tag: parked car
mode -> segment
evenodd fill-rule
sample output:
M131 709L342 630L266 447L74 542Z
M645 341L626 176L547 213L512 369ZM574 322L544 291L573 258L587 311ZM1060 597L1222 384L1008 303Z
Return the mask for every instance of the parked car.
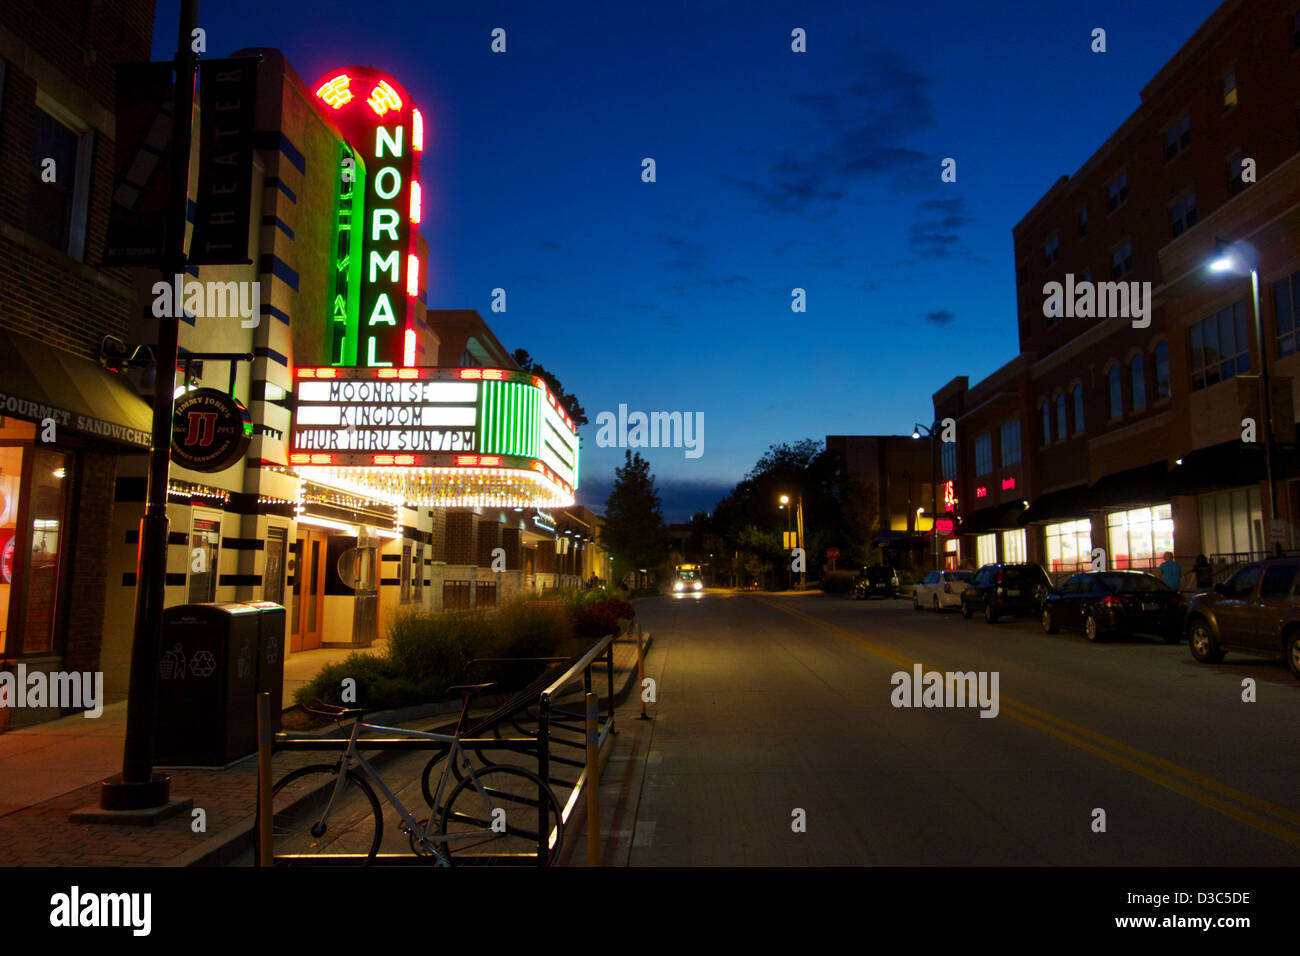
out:
M864 569L855 583L853 594L854 599L868 599L875 594L884 597L897 597L899 590L899 579L897 573L890 565L876 565Z
M954 570L935 570L926 575L924 579L913 587L913 608L919 610L924 606L940 612L943 608L959 608L961 603L961 595L974 572Z
M976 611L982 611L988 623L995 623L1000 618L1007 615L1023 616L1039 614L1042 601L1051 590L1051 581L1041 566L1030 563L996 563L985 565L977 570L960 595L960 606L963 617L969 620Z
M1075 574L1049 593L1043 602L1040 617L1045 633L1056 633L1062 628L1081 630L1088 639L1095 642L1109 635L1154 634L1171 644L1181 639L1184 606L1181 594L1158 579L1141 571L1116 570Z
M1216 585L1213 593L1198 594L1190 601L1187 611L1187 633L1192 656L1198 661L1211 664L1220 662L1229 649L1256 655L1285 659L1293 675L1300 680L1300 596L1297 592L1297 572L1300 568L1300 559L1270 559L1247 564L1227 581Z

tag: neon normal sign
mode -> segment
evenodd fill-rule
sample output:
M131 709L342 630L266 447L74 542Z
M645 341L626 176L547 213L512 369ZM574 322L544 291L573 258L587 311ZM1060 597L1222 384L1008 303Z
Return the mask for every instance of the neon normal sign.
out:
M335 285L328 305L333 336L329 359L339 365L361 365L371 367L413 366L415 357L414 304L420 289L416 225L420 220L419 157L423 150L423 118L399 83L387 74L369 67L352 66L326 74L313 85L314 93L349 145L351 151L341 157L336 200Z

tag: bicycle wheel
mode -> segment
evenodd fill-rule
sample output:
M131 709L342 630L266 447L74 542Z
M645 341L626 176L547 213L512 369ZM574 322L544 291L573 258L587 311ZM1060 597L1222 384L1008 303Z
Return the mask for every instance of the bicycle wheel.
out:
M446 747L435 751L423 770L421 778L421 789L426 805L435 810L433 789L437 784L437 780L443 772L443 762L446 758L450 748ZM465 774L458 764L452 766L453 775L456 781L464 780ZM443 793L444 799L449 795L450 787Z
M537 861L539 810L544 801L547 808L549 835L542 865L553 864L563 841L563 825L560 806L554 794L537 775L520 767L497 765L475 773L480 787L474 787L474 778L465 777L450 794L440 820L440 833L445 836L461 833L476 833L472 836L449 840L440 847L454 865L530 863ZM484 807L484 796L492 807L491 813Z
M378 799L364 778L350 768L337 799L330 805L337 779L338 766L321 764L303 767L288 774L274 785L272 801L273 825L272 845L276 864L311 863L311 858L340 855L356 856L359 864L368 864L378 851L382 840L383 821Z

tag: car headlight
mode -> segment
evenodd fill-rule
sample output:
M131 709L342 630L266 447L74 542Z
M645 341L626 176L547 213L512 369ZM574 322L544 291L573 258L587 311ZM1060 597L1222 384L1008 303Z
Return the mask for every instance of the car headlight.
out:
M702 590L703 585L701 581L696 581L694 585L694 590L698 591Z
M679 581L675 583L674 588L675 591L682 591L684 587L683 582Z

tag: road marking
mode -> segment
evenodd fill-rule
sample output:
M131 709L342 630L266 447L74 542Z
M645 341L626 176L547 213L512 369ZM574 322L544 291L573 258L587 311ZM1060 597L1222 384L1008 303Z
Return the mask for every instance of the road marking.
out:
M1103 735L1004 695L1000 695L1001 713L1146 779L1300 849L1300 813L1261 799L1165 759ZM947 668L931 667L889 647L856 634L848 629L766 598L755 598L761 602L814 625L908 671L918 663L925 669L947 673ZM1252 809L1233 806L1228 799Z

